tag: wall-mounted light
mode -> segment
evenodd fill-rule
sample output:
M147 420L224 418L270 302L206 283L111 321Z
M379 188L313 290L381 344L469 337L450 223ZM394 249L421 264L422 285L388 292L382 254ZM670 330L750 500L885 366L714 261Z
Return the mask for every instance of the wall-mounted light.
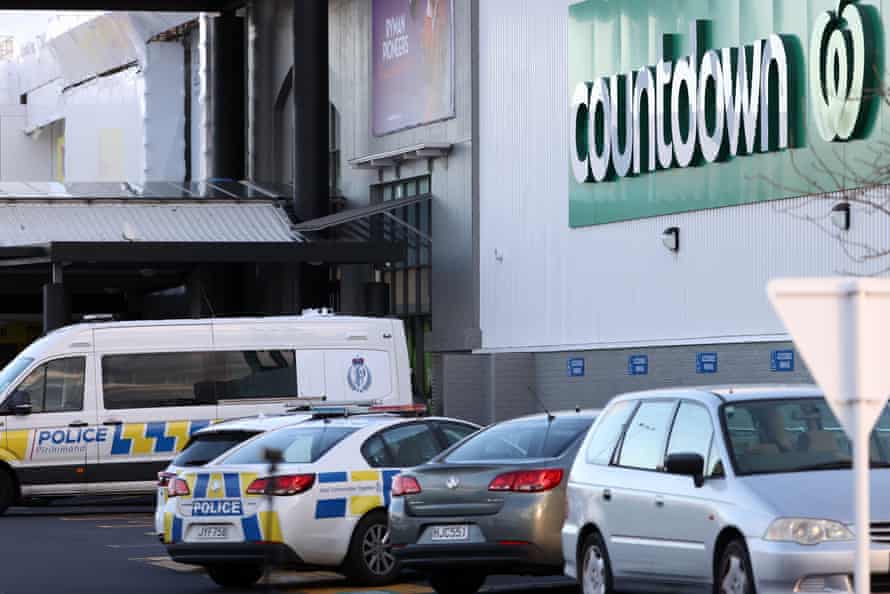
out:
M830 216L833 225L839 229L845 231L849 230L851 225L851 210L849 202L842 202L837 204L832 208Z
M680 229L677 227L670 227L663 232L662 237L662 242L667 249L673 252L678 252L680 245Z

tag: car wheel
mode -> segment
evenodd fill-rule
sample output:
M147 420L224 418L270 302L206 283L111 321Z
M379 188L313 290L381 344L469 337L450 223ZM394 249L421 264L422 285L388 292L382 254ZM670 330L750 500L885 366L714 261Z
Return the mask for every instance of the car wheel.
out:
M245 588L254 585L263 575L264 571L262 566L256 565L220 565L216 566L210 566L206 568L210 578L217 584L224 588Z
M610 563L606 547L600 534L596 532L586 538L581 550L582 565L578 576L583 594L609 594L613 593L612 584L612 577Z
M715 587L715 594L755 594L754 580L747 548L742 540L737 539L730 542L723 551L719 565Z
M442 573L434 573L429 576L429 580L430 584L437 594L475 594L483 585L488 577L484 574L470 571L464 572Z
M13 505L16 502L17 496L15 484L12 477L9 472L0 470L0 514L5 513L9 507Z
M391 548L387 513L380 511L375 511L365 516L358 524L353 534L346 560L343 567L343 571L351 581L363 586L380 586L390 583L396 579L400 570L399 565L392 552Z

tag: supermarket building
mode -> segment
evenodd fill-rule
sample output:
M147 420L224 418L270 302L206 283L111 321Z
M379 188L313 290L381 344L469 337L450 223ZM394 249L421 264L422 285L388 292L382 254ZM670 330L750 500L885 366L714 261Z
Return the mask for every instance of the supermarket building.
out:
M890 15L875 1L833 2L814 0L703 2L552 2L489 0L479 3L479 256L481 344L472 355L443 358L447 411L497 419L525 411L602 405L615 393L658 386L811 381L766 297L765 284L774 277L885 273L890 233L881 165L886 165L887 103L862 91L885 84L872 78L885 61ZM460 399L461 385L485 385L486 399Z
M677 2L586 0L337 0L299 6L288 0L155 2L120 1L115 5L215 12L161 22L111 15L71 28L74 39L85 31L120 47L116 31L127 30L133 56L81 67L60 36L53 43L73 58L59 76L22 81L3 108L41 133L30 138L47 146L46 174L66 182L25 200L15 188L0 193L0 207L31 212L31 236L0 248L7 276L28 275L26 297L4 301L27 310L57 272L67 285L76 315L99 294L114 308L137 315L208 315L208 311L280 313L323 304L345 313L380 313L401 317L408 325L416 391L446 413L486 422L548 408L598 407L621 391L670 385L811 381L765 296L771 277L885 273L890 236L885 173L889 108L881 96L869 96L885 64L890 18L878 0L742 0ZM97 248L124 247L128 262L97 262L96 250L77 255L54 243L73 226L45 227L47 209L75 208L91 213ZM130 104L135 115L104 123L107 129L158 121L177 131L174 146L148 136L156 127L91 136L89 105ZM103 152L96 171L81 168L79 137ZM103 199L103 187L73 187L71 183L134 180ZM56 8L83 3L42 0L26 6ZM143 243L168 244L164 252L141 252ZM206 250L208 237L228 250ZM43 73L39 51L30 72ZM37 242L41 253L19 251Z

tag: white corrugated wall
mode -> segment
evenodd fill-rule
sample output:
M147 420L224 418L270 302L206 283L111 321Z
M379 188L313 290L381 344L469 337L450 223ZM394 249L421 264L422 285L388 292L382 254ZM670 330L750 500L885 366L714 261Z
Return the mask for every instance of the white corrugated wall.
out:
M832 200L793 200L727 208L572 230L568 224L568 125L567 30L568 0L486 0L480 4L480 190L481 323L484 350L560 350L633 346L757 341L779 338L784 332L766 300L764 286L771 277L791 275L822 275L850 272L872 274L890 265L890 259L862 265L847 253L826 218ZM873 246L890 246L890 217L855 213L849 239ZM660 242L663 229L675 225L681 228L681 248L678 254L669 253ZM818 217L819 223L801 220L802 215Z

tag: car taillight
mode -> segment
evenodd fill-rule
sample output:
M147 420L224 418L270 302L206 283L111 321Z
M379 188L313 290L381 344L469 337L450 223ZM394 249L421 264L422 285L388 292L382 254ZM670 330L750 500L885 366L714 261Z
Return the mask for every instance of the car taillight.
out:
M391 496L396 497L421 493L421 487L417 479L411 476L398 475L393 479L391 491Z
M158 476L157 485L159 487L168 487L170 480L176 477L176 474L164 471L158 473L157 478Z
M297 474L255 479L247 488L247 494L256 495L288 496L302 493L311 489L315 482L315 474Z
M190 490L188 484L185 480L174 476L169 478L171 479L167 487L168 497L186 496L190 495Z
M562 482L563 474L563 469L545 469L537 470L516 471L499 475L489 485L489 491L535 492L540 492L550 490L558 486Z

